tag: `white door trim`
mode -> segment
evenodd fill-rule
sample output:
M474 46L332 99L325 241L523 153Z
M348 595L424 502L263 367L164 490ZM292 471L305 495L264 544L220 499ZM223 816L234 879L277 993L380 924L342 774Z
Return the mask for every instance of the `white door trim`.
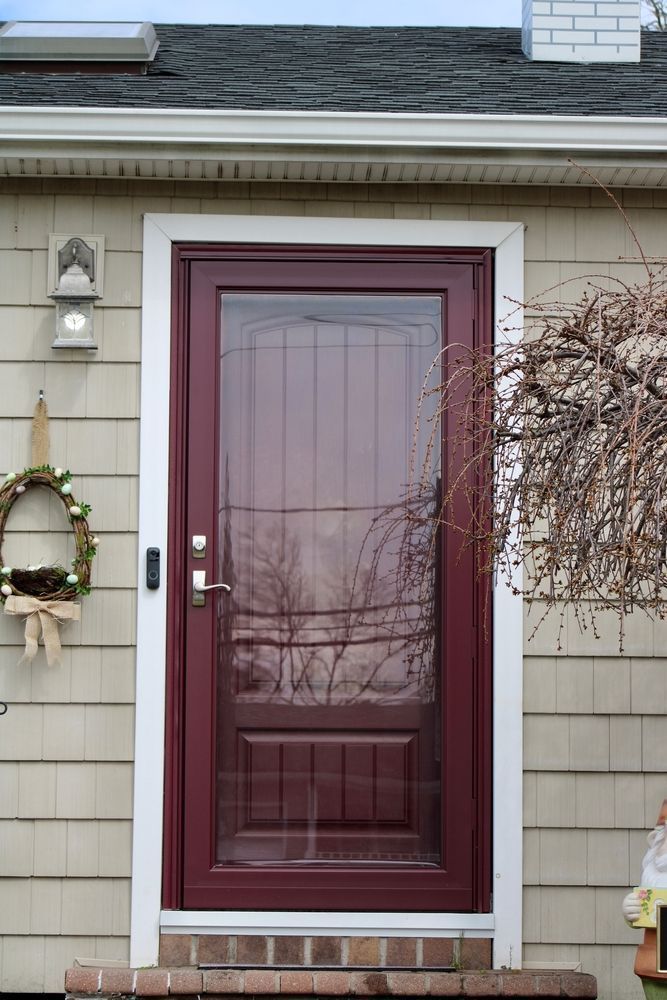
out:
M227 216L147 215L144 220L140 462L140 482L135 769L130 963L134 968L157 964L161 916L166 668L166 585L154 592L145 587L145 548L158 545L162 554L161 579L166 582L168 570L167 531L172 245L174 241L363 245L487 247L495 249L495 325L509 312L509 302L523 301L523 225L519 223ZM477 927L494 927L494 967L520 967L521 952L522 813L522 601L501 583L494 589L493 915L481 915ZM295 914L272 913L268 924L266 914L206 914L206 927L229 926L279 934L298 920ZM472 931L475 922L463 914L428 915L428 934ZM340 932L340 916L363 924L359 914L332 914L317 915L318 933ZM202 913L169 915L169 933L179 926L190 932L204 924ZM376 913L371 918L376 933L389 934L402 924L402 914L387 914L383 925ZM520 328L522 315L514 311L512 325ZM309 914L307 924L312 927L314 914Z

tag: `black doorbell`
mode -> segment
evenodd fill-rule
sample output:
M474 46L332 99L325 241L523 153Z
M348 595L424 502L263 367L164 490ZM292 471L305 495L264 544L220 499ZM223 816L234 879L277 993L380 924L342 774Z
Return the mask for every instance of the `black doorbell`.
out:
M146 585L148 589L158 589L160 584L160 550L156 547L148 547L146 554Z

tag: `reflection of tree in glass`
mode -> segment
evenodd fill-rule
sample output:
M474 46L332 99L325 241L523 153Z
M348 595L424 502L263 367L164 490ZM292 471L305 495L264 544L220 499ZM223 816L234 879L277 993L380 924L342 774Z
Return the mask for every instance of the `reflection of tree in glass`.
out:
M235 672L235 655L232 640L236 628L238 607L236 597L238 583L234 560L230 497L229 457L225 460L224 482L222 486L223 507L220 513L220 523L219 527L221 542L219 557L219 566L217 579L227 583L231 589L230 596L218 604L217 631L219 654L222 660L221 665L222 669L218 672L218 684L229 692Z
M384 509L374 518L364 540L358 566L365 550L371 553L370 566L364 574L357 573L353 588L361 602L371 608L374 593L381 592L386 596L383 604L374 606L378 615L376 622L386 635L389 646L398 644L403 651L407 670L406 681L418 690L422 701L432 700L435 674L434 666L438 634L436 616L440 583L440 525L436 513L440 508L440 479L435 483L425 481L408 491L404 499Z
M240 692L279 702L305 704L350 704L361 701L388 702L397 699L432 700L433 588L416 567L427 521L414 516L406 519L404 505L397 505L374 519L365 536L352 582L344 588L339 573L330 568L319 574L316 589L305 567L300 538L284 529L281 519L242 538L240 565L252 566L252 583L238 585L232 642Z

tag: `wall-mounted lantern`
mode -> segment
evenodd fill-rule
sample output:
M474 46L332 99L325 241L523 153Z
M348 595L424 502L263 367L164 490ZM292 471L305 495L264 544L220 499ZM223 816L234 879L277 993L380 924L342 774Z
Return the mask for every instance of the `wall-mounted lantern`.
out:
M104 237L64 237L53 234L50 238L49 259L49 288L48 295L56 304L55 339L51 347L58 348L97 350L93 334L93 322L94 300L101 298L101 266Z

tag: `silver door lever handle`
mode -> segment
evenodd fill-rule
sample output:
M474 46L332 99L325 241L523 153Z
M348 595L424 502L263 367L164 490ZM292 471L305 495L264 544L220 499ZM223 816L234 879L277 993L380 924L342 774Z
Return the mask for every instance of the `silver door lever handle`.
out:
M231 587L224 583L217 583L206 585L206 570L193 570L192 589L192 602L193 606L205 606L205 592L220 589L226 592L231 592Z
M228 592L231 592L231 587L223 583L218 583L210 585L205 585L199 582L194 584L193 589L195 592L200 593L217 589L223 589Z

